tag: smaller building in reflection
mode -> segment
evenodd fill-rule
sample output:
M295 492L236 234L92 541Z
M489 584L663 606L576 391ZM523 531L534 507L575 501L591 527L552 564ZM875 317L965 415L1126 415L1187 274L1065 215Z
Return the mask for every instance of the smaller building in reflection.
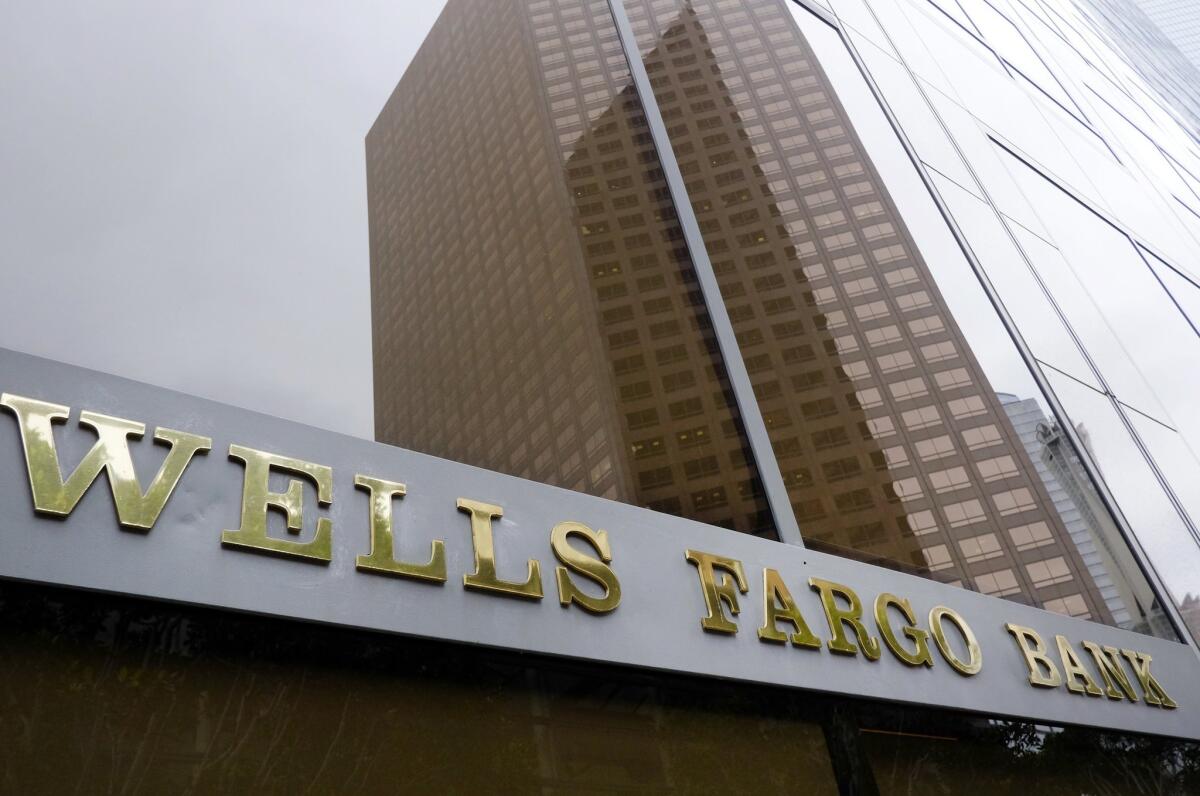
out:
M1169 631L1169 627L1134 559L1078 456L1056 422L1048 418L1035 399L1000 393L999 398L1073 543L1113 618L1115 624L1130 629L1161 634ZM1080 618L1090 618L1083 600L1066 597L1058 604L1045 607ZM1076 431L1087 446L1091 439L1081 425Z

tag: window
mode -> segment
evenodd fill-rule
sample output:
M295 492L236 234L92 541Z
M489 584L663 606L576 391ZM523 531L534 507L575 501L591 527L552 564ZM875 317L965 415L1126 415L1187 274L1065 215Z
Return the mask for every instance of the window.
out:
M811 434L811 439L816 450L823 450L848 444L849 438L845 429L839 426L834 428L818 431Z
M889 384L889 389L895 399L899 401L907 400L928 395L928 391L926 383L923 378L919 377Z
M914 366L914 360L912 354L906 350L881 356L876 360L882 373L890 373L908 368ZM871 338L868 333L868 340ZM895 326L889 328L895 329Z
M939 372L935 374L935 380L939 388L944 391L957 389L971 385L971 380L966 368L957 368L951 370Z
M886 498L890 501L907 501L916 500L924 495L917 478L907 478L894 481L892 483L884 485L884 493Z
M700 478L717 474L719 471L719 464L716 456L707 456L684 462L684 471L688 480L694 480Z
M843 288L851 299L871 292L877 291L878 287L876 280L870 277L865 277L860 279L848 281L843 284Z
M995 425L987 425L971 429L963 430L962 437L968 449L973 451L991 446L997 444L1001 441L1001 436L999 431Z
M860 321L869 321L884 317L886 317L889 313L888 307L884 301L875 301L861 305L856 305L854 308L855 314Z
M955 449L951 439L947 434L932 438L918 441L914 444L918 455L923 461L931 461L955 454Z
M943 544L938 544L924 549L923 553L930 570L936 571L948 568L954 565L948 547Z
M954 400L948 402L948 407L952 415L959 420L982 414L987 411L986 406L981 397L976 395Z
M916 271L913 267L904 267L889 272L885 274L885 279L890 287L896 288L913 283L918 281L918 275Z
M868 509L875 505L868 489L862 488L838 495L834 497L835 506L837 511L842 514L851 513Z
M872 418L859 424L860 430L864 439L880 439L894 434L895 430L893 420L889 417Z
M1070 581L1073 577L1063 556L1027 564L1026 569L1035 586L1039 588Z
M931 427L940 424L941 420L940 415L936 407L932 406L928 406L903 412L901 416L904 424L907 429L911 431Z
M931 306L932 304L931 300L925 291L917 291L909 294L898 296L896 300L898 306L902 312L907 312Z
M995 533L988 533L962 540L958 544L966 561L972 563L1000 556L1005 554Z
M880 390L872 387L867 389L859 390L854 394L860 408L865 409L877 408L883 404L882 396Z
M946 341L920 347L921 353L923 358L929 363L935 363L951 359L957 357L957 351L955 346L952 342Z
M930 483L938 494L957 490L969 485L970 480L964 467L954 467L946 470L934 472L929 475Z
M975 578L976 585L980 592L994 596L1004 596L1016 593L1020 590L1018 584L1016 576L1011 569L1005 569L996 572L980 575Z
M830 483L858 476L862 471L862 466L857 457L847 457L822 464L822 470L825 480Z
M1049 544L1054 541L1050 530L1046 523L1042 521L1010 528L1008 532L1018 550L1030 549Z
M1015 462L1011 456L1003 456L978 462L976 466L985 482L990 482L1016 476L1018 472Z
M913 336L920 337L944 331L944 324L938 316L930 316L929 317L917 319L909 322L908 325Z
M1033 509L1035 505L1032 496L1027 488L1023 487L992 495L992 500L1001 516L1005 516Z
M657 437L635 442L631 445L635 459L644 459L665 453L664 441L662 437Z
M897 342L902 339L899 329L894 324L876 329L867 330L865 334L869 345L874 346L879 346Z
M670 465L646 471L640 472L638 476L639 486L643 489L651 489L668 485L674 482Z
M1061 598L1048 600L1044 602L1042 607L1046 610L1072 617L1084 619L1090 619L1091 615L1082 596L1077 594Z
M936 521L931 510L924 510L910 514L903 518L903 523L914 535L924 535L937 531Z
M944 512L951 527L959 527L975 523L986 518L980 500L972 499L961 503L951 504L944 507Z

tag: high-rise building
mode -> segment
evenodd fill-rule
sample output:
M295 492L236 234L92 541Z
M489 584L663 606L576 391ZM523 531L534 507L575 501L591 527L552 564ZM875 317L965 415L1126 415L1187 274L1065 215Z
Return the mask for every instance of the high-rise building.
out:
M1174 46L1188 58L1196 68L1200 71L1200 13L1195 4L1186 0L1137 0L1137 5L1166 36Z
M604 3L573 3L539 14L537 1L489 2L487 15L467 0L452 0L368 136L377 435L381 441L770 537L773 521L657 153ZM782 2L737 5L753 15L755 39L731 58L720 58L711 42L732 35L739 21L717 3L696 2L651 23L648 5L629 4L658 101L750 381L762 421L805 544L1081 616L1113 621L1095 582L814 53ZM481 362L503 367L498 382Z
M1072 543L1084 562L1115 623L1123 627L1146 630L1149 622L1161 619L1153 593L1142 579L1137 565L1086 473L1078 456L1055 423L1049 420L1036 400L1001 393L999 398L1059 515L1071 536ZM1083 607L1077 600L1074 609L1064 607L1063 612L1081 616ZM1081 427L1079 433L1086 443L1087 435Z
M1124 54L1142 79L1156 90L1196 134L1200 135L1200 10L1189 0L1076 0L1098 32L1110 40L1113 46Z

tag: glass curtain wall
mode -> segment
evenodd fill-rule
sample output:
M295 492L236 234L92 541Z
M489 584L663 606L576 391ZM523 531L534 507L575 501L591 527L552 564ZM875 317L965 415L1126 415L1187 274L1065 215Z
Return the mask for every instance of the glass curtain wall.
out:
M774 539L774 526L733 399L641 107L606 3L541 0L451 0L367 138L377 438L381 441Z
M828 699L816 694L675 677L322 627L252 616L6 582L0 585L0 787L6 793L60 792L193 793L401 792L581 793L799 792L817 794L953 794L971 790L988 794L1184 794L1200 788L1200 750L1195 744Z
M801 31L787 4L772 2L625 0L628 14L746 369L805 545L1083 618L1170 636L1152 590L1004 328L957 250L898 146L881 111L862 125L870 103L854 97L854 115L842 98L857 70L834 31L817 22Z
M1187 84L1186 74L1164 74L1160 85L1145 74L1172 68L1166 63L1139 62L1138 49L1122 46L1120 31L1098 24L1087 5L1062 0L836 0L828 5L841 36L796 2L792 12L819 52L864 140L872 139L875 123L864 124L851 99L853 81L842 76L836 62L849 50L904 135L914 160L961 236L978 271L1013 324L1040 371L1050 405L997 368L995 356L972 330L978 318L966 312L937 251L929 249L906 194L899 192L876 143L867 146L906 221L990 381L1000 391L1040 400L1061 437L1070 437L1080 466L1102 479L1098 493L1109 492L1176 607L1193 606L1200 591L1196 495L1200 493L1200 436L1193 407L1200 350L1194 321L1195 261L1200 241L1196 174L1200 172L1196 132L1171 85ZM1123 545L1097 521L1093 538L1101 558ZM1069 488L1071 473L1054 466L1054 477L1085 504L1094 498ZM1194 624L1194 608L1180 617ZM1109 556L1123 570L1120 553Z

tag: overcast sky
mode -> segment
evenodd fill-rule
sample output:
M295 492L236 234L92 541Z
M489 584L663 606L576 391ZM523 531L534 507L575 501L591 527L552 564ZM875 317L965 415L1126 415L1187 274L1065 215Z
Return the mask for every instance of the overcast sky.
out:
M364 136L444 4L444 0L358 0L348 3L288 0L162 2L121 0L91 3L41 0L0 4L0 345L112 373L367 438L373 433Z

